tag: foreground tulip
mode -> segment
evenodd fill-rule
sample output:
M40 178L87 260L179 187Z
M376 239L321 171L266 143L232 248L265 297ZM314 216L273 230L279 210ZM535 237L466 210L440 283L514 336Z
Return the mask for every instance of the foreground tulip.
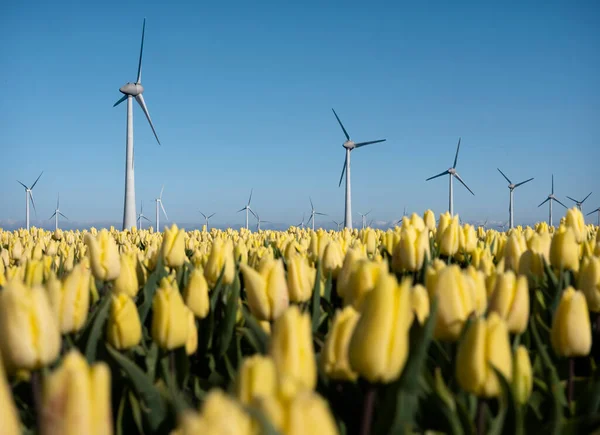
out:
M289 296L282 259L274 260L269 259L268 261L262 264L260 272L256 271L249 266L244 264L240 265L243 277L250 310L255 317L259 320L276 320L285 310L289 304Z
M465 224L461 229L459 236L459 247L460 251L467 254L471 254L477 246L477 234L474 227L469 224Z
M12 396L10 385L7 380L2 361L2 356L0 353L0 421L2 425L2 433L9 435L19 435L22 433L20 425L19 415Z
M114 291L123 293L131 297L135 297L139 291L138 278L138 262L136 254L132 253L124 253L120 255L120 273L118 277L114 282L114 286L113 287Z
M520 259L526 249L526 244L523 236L513 231L508 237L505 247L504 252L505 267L510 270L517 271L519 270L519 265Z
M57 358L60 348L60 331L45 289L41 286L25 287L20 281L11 281L0 293L0 351L3 356L6 369L10 372L20 369L29 370L36 370L51 363Z
M456 374L459 386L464 390L480 397L497 397L501 392L500 384L497 376L493 369L494 366L510 383L512 376L512 357L508 332L505 322L495 313L491 313L487 319L480 318L474 321L468 329L463 340L459 343L456 360Z
M583 214L578 208L574 207L567 211L565 218L565 225L573 231L575 238L577 243L582 243L586 240L587 236L587 228L585 224L585 220Z
M107 339L110 344L117 349L121 350L130 348L138 344L141 339L141 326L137 308L132 299L124 293L120 293L112 296L112 301L110 314L107 327Z
M113 431L113 424L111 408L111 375L108 367L103 361L90 367L82 355L76 351L70 351L65 357L60 367L44 379L42 399L42 410L39 428L42 435L77 435L81 434L98 435L111 435Z
M559 305L554 315L551 332L551 343L557 355L565 357L570 357L585 356L590 353L592 341L592 332L589 314L586 300L584 294L580 291L573 289L573 287L569 287L563 291Z
M92 271L96 279L103 281L111 281L116 279L120 273L120 262L118 248L113 238L107 230L103 228L95 238L91 233L87 233L84 239L88 249L91 263Z
M90 272L84 264L80 263L64 278L62 284L51 279L47 284L50 301L59 324L60 331L64 334L78 331L83 327L87 318L89 308L90 292Z
M430 257L430 243L428 230L418 231L414 227L410 226L401 230L401 237L399 242L395 247L393 251L392 262L392 266L395 272L411 271L413 272L421 269L425 260Z
M579 271L579 247L576 241L575 236L571 228L561 226L554 234L552 240L550 250L550 262L555 268L562 269L569 269L575 272Z
M518 334L522 333L526 330L529 319L529 310L530 304L527 280L524 276L517 277L512 271L508 271L498 277L495 284L495 289L491 299L489 308L491 312L496 312L506 321L509 332Z
M341 310L337 311L330 329L327 335L321 355L321 365L325 373L332 379L345 380L354 381L357 377L357 373L351 370L348 353L350 341L360 315L352 306L348 306Z
M458 252L460 245L460 232L461 230L458 219L458 214L453 217L448 213L440 215L440 219L437 231L436 236L441 254L451 257Z
M590 311L595 312L600 312L600 257L590 257L583 260L579 278L578 285L584 294Z
M188 338L188 328L189 322L188 313L188 309L184 303L180 293L177 288L171 285L167 279L163 279L153 298L152 323L151 331L153 340L163 349L167 350L171 350L185 345Z
M274 361L286 394L292 395L297 391L306 389L311 390L316 386L317 372L312 338L311 319L307 313L301 313L298 307L294 305L288 308L277 320L273 329L270 345L270 354Z
M408 352L409 329L412 321L412 314L410 300L410 282L405 281L399 286L394 275L386 274L381 276L375 288L366 296L362 310L361 316L356 326L349 345L349 355L351 368L364 378L371 382L390 382L399 377L406 361Z
M366 259L357 262L355 269L351 276L349 288L345 291L343 299L345 305L353 305L356 310L361 311L366 296L376 285L381 275L387 273L387 262L379 263Z
M519 404L526 404L532 392L533 386L533 382L532 367L527 348L521 344L515 352L513 364L513 376L512 385L515 398Z
M341 248L338 242L334 241L328 243L323 254L323 271L326 277L329 273L335 279L338 275L341 269L343 264L344 258Z
M26 286L30 287L36 285L41 285L43 281L44 273L44 267L42 262L38 260L31 260L27 262L25 274L25 282Z
M185 345L186 354L191 355L195 353L197 349L198 345L198 333L195 321L194 313L189 309L187 310L188 328L188 333Z
M166 265L169 267L177 267L182 266L186 258L185 251L185 231L182 229L178 229L177 225L173 224L171 228L165 228L161 250L161 253Z
M210 304L208 292L208 285L204 276L203 270L199 267L196 267L191 273L189 277L188 283L183 293L183 297L186 304L194 314L197 317L201 319L206 317L208 315L210 308Z
M219 277L223 272L223 283L230 284L234 282L235 268L235 262L232 244L230 240L224 241L220 238L216 238L213 242L210 254L206 265L204 269L205 277L210 288L214 288Z
M430 231L434 230L436 226L436 220L435 215L433 211L428 209L424 212L423 219L425 225L428 229Z
M287 263L287 286L289 290L289 297L290 301L300 303L309 300L312 294L315 278L315 270L310 266L306 257L298 254L292 254Z
M255 399L261 399L266 397L270 397L276 394L277 384L277 374L275 365L272 358L260 355L255 355L244 359L237 376L235 387L237 398L245 405L251 405Z
M411 292L411 308L417 319L419 324L423 325L425 321L429 316L430 310L430 303L428 294L426 288L419 284L412 287Z
M336 285L336 291L338 295L342 298L344 298L350 286L351 281L351 277L358 265L358 260L366 258L366 255L358 249L350 248L347 252L343 262L342 268L339 273L337 278Z

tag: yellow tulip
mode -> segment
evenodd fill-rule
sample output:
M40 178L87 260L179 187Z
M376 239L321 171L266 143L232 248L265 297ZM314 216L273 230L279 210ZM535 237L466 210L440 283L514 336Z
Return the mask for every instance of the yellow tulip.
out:
M230 240L223 241L221 238L217 238L213 242L210 254L204 270L206 280L210 288L214 288L218 279L223 271L223 284L230 284L234 282L235 268L235 264L232 244Z
M342 251L340 246L338 242L334 241L328 243L323 254L323 271L325 275L331 274L334 279L337 277L342 267L344 259Z
M208 284L206 281L202 268L197 267L190 273L188 282L183 293L183 297L186 304L188 306L195 316L201 319L206 317L209 313L210 307Z
M116 279L120 273L120 262L118 249L114 239L105 228L99 232L97 238L89 233L85 235L84 239L89 251L93 275L99 280L104 281L111 281Z
M392 267L396 272L411 271L417 271L421 269L425 260L430 257L430 244L428 230L419 231L410 225L409 227L402 229L400 241L395 247L393 251L392 262Z
M186 258L185 249L185 231L182 229L178 229L177 225L173 224L171 228L165 228L161 249L161 254L167 266L172 267L178 267L182 266Z
M474 251L477 246L477 234L474 227L469 224L465 224L461 229L459 235L459 248L461 252L465 253L470 254Z
M162 348L167 350L171 350L185 345L188 338L189 321L188 314L188 309L184 303L180 293L177 288L171 285L167 279L163 279L153 298L152 323L151 331L153 340Z
M585 224L585 220L583 214L578 208L574 207L567 211L565 218L565 225L573 231L577 243L583 243L587 238L587 228Z
M436 225L436 220L435 215L433 211L428 209L424 213L423 218L425 225L428 229L429 231L433 231L435 229Z
M532 367L527 348L521 344L517 349L514 355L513 368L513 381L512 385L515 398L519 404L526 404L532 392L533 386L533 382Z
M186 354L191 355L195 353L197 349L198 345L198 333L195 321L194 313L189 309L187 310L188 328L188 332L187 339L185 344Z
M368 259L364 259L358 261L354 270L351 276L350 283L347 290L345 291L343 300L345 305L353 305L356 310L361 311L365 297L376 285L381 275L387 273L387 263L377 263Z
M370 228L368 228L364 230L363 235L363 243L364 243L366 247L366 251L368 255L372 255L375 253L377 245L377 241L376 234L374 230Z
M137 309L132 299L124 293L118 293L111 296L112 300L110 314L107 326L107 339L110 344L117 349L121 350L131 348L139 343L142 335L141 330L141 325Z
M114 286L113 287L114 291L123 293L131 297L135 297L139 291L138 276L138 262L136 254L132 253L125 253L120 255L120 273L118 277L114 282Z
M559 305L554 315L551 332L551 343L557 355L567 357L585 356L590 353L592 341L592 332L589 314L586 299L584 295L581 291L576 290L572 287L569 287L563 291Z
M268 262L263 263L259 272L244 264L240 265L243 277L250 310L255 317L260 320L276 320L285 310L289 304L289 295L282 259L274 260L269 259Z
M357 249L352 248L348 250L344 259L342 267L338 275L336 283L336 293L342 298L346 297L345 295L350 287L351 283L351 277L358 265L358 260L367 257L364 253Z
M553 266L559 269L569 269L575 272L579 271L579 247L572 229L564 226L561 226L554 234L552 239L550 251L550 261Z
M354 381L357 377L357 373L353 371L350 365L348 353L350 341L360 315L352 306L346 306L342 311L338 310L335 315L332 325L326 337L325 343L321 355L321 365L324 371L331 379L346 380Z
M84 264L80 262L63 280L61 285L54 279L49 280L46 287L50 298L50 301L59 324L60 331L64 334L79 331L84 325L89 311L90 289L90 280L91 274Z
M492 367L494 367L510 382L512 378L512 357L508 332L505 322L495 313L491 313L487 319L479 318L469 327L463 340L459 343L456 360L456 374L459 386L464 390L480 397L497 397L501 392L500 384L497 376Z
M460 233L461 231L458 219L458 214L451 218L448 213L441 215L436 236L437 237L440 250L440 253L446 256L452 256L458 252L460 245Z
M585 295L589 309L593 312L600 312L600 257L588 257L583 260L578 282L578 286Z
M505 267L510 270L517 271L519 270L519 265L520 259L526 249L526 243L522 235L512 231L507 240L504 250Z
M468 266L463 272L466 278L470 279L473 288L475 311L477 315L482 315L486 312L488 305L488 300L486 282L484 273L476 269L472 266Z
M411 308L419 323L423 325L426 320L429 316L430 310L430 304L429 297L427 291L425 287L419 284L416 285L411 288Z
M25 273L25 282L26 286L30 287L36 285L41 285L43 281L44 275L44 266L42 262L38 260L31 260L27 262Z
M254 355L244 359L238 373L235 385L236 394L239 400L245 405L251 405L255 399L259 400L268 397L275 396L277 388L277 373L274 361L270 357L259 355Z
M2 361L2 356L0 353L0 421L2 425L2 432L6 435L18 435L22 434L18 411L15 405L12 395L10 385L6 377Z
M529 319L529 309L530 305L528 284L525 276L516 276L512 271L508 271L498 277L495 284L495 288L491 299L489 308L491 312L496 312L506 321L509 332L518 334L522 333L526 330Z

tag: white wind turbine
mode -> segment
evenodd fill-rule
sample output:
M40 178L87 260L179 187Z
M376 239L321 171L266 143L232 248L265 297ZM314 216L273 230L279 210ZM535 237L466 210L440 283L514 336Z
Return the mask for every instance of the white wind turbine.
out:
M59 195L58 193L57 200L57 205L53 215L49 218L49 220L53 218L54 216L55 220L55 230L58 230L59 226L59 215L63 217L68 220L68 217L63 214L59 209Z
M253 192L252 188L251 191L248 202L244 207L239 210L238 209L238 213L244 211L245 209L246 213L246 229L250 228L249 227L249 212L256 218L257 216L251 208L250 205Z
M261 219L258 213L256 213L255 216L257 220L257 231L260 231L261 229L260 225L262 224L260 223L267 223L272 224L272 222L270 221L265 220L261 220Z
M141 83L142 69L142 59L145 29L145 18L144 20L138 68L137 79L135 83L128 82L118 90L125 95L112 106L114 107L127 100L127 123L126 146L125 194L124 201L123 230L134 227L136 218L134 167L133 123L133 105L132 101L134 97L142 109L160 146L160 142L157 135L144 100L143 95L144 89Z
M141 207L140 212L138 215L137 220L138 226L141 231L142 228L142 219L147 220L145 221L151 222L143 213L143 200L141 203Z
M343 222L338 222L334 220L331 221L336 225L337 229L338 233L339 232L341 227L343 224Z
M453 215L453 177L456 177L461 184L473 195L474 195L473 191L468 187L459 175L456 170L456 166L461 142L461 138L459 138L455 157L454 162L452 167L438 174L425 180L428 181L440 177L447 174L449 175L449 209L450 215Z
M514 189L528 182L533 180L535 178L531 178L516 184L512 183L512 182L498 167L497 169L501 174L509 183L508 187L510 192L509 201L509 228L514 228L514 222L513 215L514 217L513 206Z
M366 218L372 211L373 210L368 210L370 211L364 214L363 214L359 212L358 214L361 216L362 220L362 229L365 229L366 225Z
M206 230L208 231L209 227L209 219L215 215L217 213L213 213L209 215L208 216L203 213L200 210L200 213L205 219Z
M350 154L352 150L368 145L386 141L386 139L362 142L357 143L353 142L334 109L332 110L338 122L344 133L346 140L342 145L345 149L345 161L339 183L339 187L346 172L345 201L345 209L344 226L352 230L351 192L351 184L350 161Z
M588 198L592 193L591 191L583 200L579 201L569 196L567 196L567 198L576 203L577 208L581 211L582 209L582 205Z
M30 225L29 200L32 204L35 212L37 216L37 213L33 196L32 191L35 186L44 172L42 171L31 187L28 187L23 183L18 180L16 181L20 184L25 188L26 194L26 227L29 231Z
M314 206L311 198L309 196L309 200L311 205L311 215L308 222L310 224L312 220L312 229L314 232L315 226L315 215L327 216L328 215L323 213L317 212L314 208Z
M587 216L591 215L592 214L597 212L598 213L597 220L597 226L600 226L600 207L598 207L598 208L588 213Z
M552 226L552 201L556 201L557 203L561 205L565 208L567 208L567 206L565 205L557 199L554 195L554 186L553 173L552 175L552 188L551 192L547 197L542 203L538 205L538 209L540 207L547 202L549 202L549 226Z
M168 217L165 209L162 202L162 197L164 188L164 184L161 189L161 191L159 197L155 199L156 205L156 211L155 209L156 217L156 231L160 233L160 225L159 227L160 219L160 213L159 206L162 211L166 219L168 220Z
M304 229L305 225L304 218L305 220L305 214L303 214L302 219L302 221L296 226L298 226L303 229Z

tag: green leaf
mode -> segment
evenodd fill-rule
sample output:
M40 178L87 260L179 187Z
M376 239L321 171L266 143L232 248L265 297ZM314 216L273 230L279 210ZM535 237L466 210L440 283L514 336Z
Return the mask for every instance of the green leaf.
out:
M313 333L317 331L319 325L320 309L320 288L322 272L321 263L320 261L317 261L317 269L314 288L313 287L312 302L312 312L311 316L312 322L312 329Z
M274 427L271 423L262 412L258 409L254 407L244 407L246 412L252 417L254 421L256 421L260 427L260 435L281 435Z
M233 285L228 288L225 311L223 321L220 327L221 331L217 354L219 358L223 357L230 345L235 328L240 292L240 285L239 274L236 274Z
M593 379L590 380L586 389L581 396L577 401L577 413L580 415L589 415L598 414L600 410L600 374L596 373Z
M520 406L517 402L514 396L513 391L511 386L503 374L496 367L491 366L499 380L502 392L502 396L500 399L500 410L497 417L494 422L492 428L489 433L499 435L502 433L508 433L516 435L520 435L524 434L524 427ZM498 430L494 433L494 427L497 426Z
M157 363L159 350L157 343L153 341L149 349L145 358L146 369L148 377L153 381L154 381L156 374L156 365Z
M160 283L160 281L163 277L167 276L167 272L164 267L162 256L159 256L155 269L148 277L142 292L143 296L143 300L141 304L138 308L138 312L141 324L144 324L152 305L154 295Z
M242 305L242 312L245 319L247 328L242 328L242 331L246 331L253 335L255 344L258 352L262 354L266 354L268 350L268 343L269 339L268 336L251 313ZM247 332L243 334L247 336Z
M105 294L97 309L93 322L90 323L91 326L88 334L84 333L83 337L87 336L87 340L83 346L86 359L91 364L95 362L98 345L103 333L104 325L107 319L111 302L111 297L107 294Z
M131 411L133 419L136 425L137 433L142 434L144 433L143 427L142 414L139 402L133 392L129 391L128 396Z
M218 299L219 296L223 287L223 279L225 271L225 267L223 267L215 285L215 288L212 290L210 300L210 306L211 312L214 312Z

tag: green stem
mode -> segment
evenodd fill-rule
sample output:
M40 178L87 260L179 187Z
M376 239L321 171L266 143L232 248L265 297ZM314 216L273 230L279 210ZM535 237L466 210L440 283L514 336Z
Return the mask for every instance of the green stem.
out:
M572 408L571 407L573 399L573 393L575 370L575 359L572 357L570 357L568 362L569 366L568 379L567 383L568 395L568 404L570 410Z
M31 374L31 382L32 394L34 405L35 412L38 423L38 428L41 428L41 414L43 410L42 399L42 386L41 371L33 371Z
M368 384L367 389L364 400L363 408L363 412L361 426L360 435L368 435L371 433L371 429L373 417L373 414L376 396L376 388L372 384Z
M485 399L482 398L478 398L477 409L477 435L482 435L484 434L486 430L485 423L485 411L486 403Z

